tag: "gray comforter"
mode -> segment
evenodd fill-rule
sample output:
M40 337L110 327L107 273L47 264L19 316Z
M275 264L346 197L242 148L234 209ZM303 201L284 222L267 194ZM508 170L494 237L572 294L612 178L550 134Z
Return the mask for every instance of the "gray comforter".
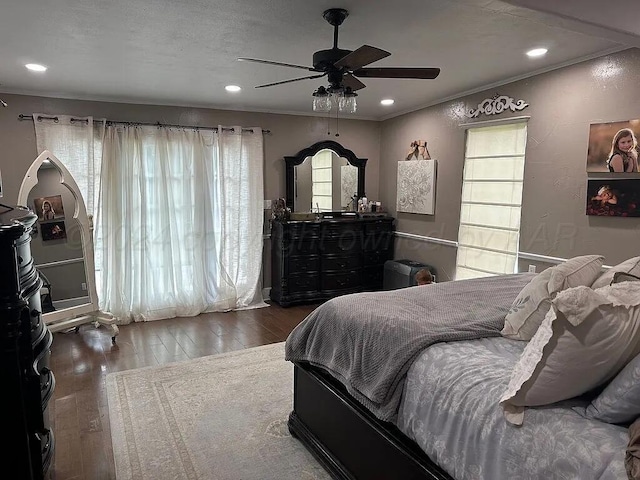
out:
M627 478L625 471L625 451L629 437L627 428L585 418L580 414L588 400L577 398L551 405L526 409L524 425L516 427L506 422L498 401L508 384L513 367L527 343L500 337L451 344L441 343L428 348L416 358L408 372L397 422L399 429L418 444L433 460L457 480L623 480ZM582 409L571 408L582 405Z
M433 343L467 340L500 335L505 316L521 289L533 278L533 274L524 273L486 278L448 282L385 292L360 293L334 298L321 305L293 330L286 341L286 359L295 362L303 361L322 368L343 383L349 392L381 420L392 421L396 416L406 372L418 354Z

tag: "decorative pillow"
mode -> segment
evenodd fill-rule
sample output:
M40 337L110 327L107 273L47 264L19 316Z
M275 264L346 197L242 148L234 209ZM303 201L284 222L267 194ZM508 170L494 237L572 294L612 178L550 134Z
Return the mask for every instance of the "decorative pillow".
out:
M501 332L503 336L508 338L528 341L533 337L551 306L551 302L557 293L568 288L579 286L590 286L600 274L605 257L596 255L586 255L572 258L561 264L546 269L536 276L530 283L525 286L513 303L505 319L505 324Z
M516 425L523 424L524 407L547 405L583 394L603 384L618 373L640 350L640 281L611 285L597 290L582 286L571 288L559 293L552 302L552 307L545 317L540 327L524 350L512 373L507 390L500 399L507 421Z
M609 423L629 423L640 416L640 355L636 355L616 376L596 398L591 401L585 412L586 417Z
M628 281L640 281L640 277L628 273L622 272L616 272L613 277L611 284L613 284L620 283Z
M593 283L591 286L594 289L600 288L611 284L611 283L616 272L622 272L637 276L640 276L640 255L629 259L617 265L610 268L599 276Z

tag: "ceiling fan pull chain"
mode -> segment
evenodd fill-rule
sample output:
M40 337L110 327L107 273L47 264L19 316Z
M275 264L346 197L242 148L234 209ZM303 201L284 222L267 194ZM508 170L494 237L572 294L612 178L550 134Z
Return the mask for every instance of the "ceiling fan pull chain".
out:
M335 137L339 137L339 109L340 108L336 107L336 130Z

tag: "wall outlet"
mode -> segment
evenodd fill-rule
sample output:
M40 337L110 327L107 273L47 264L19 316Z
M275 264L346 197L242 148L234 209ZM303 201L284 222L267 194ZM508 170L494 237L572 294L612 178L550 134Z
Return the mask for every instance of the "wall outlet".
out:
M264 207L262 207L266 210L268 210L272 208L272 201L270 200L266 200L265 198L264 203Z
M528 268L528 272L532 273L536 273L536 266L534 265L529 265Z
M83 282L82 284L81 282L81 289L84 291L88 290L87 289L87 284Z

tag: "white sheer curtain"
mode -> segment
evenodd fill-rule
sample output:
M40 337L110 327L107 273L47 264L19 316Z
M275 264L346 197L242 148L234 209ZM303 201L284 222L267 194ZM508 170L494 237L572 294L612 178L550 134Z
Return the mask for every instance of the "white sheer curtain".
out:
M204 312L268 306L262 301L261 284L263 214L263 139L260 127L245 132L239 127L212 131L117 125L107 127L104 138L99 213L96 224L98 241L97 268L100 272L99 291L101 309L111 312L122 321L142 321L181 316L192 316Z
M36 135L36 141L38 154L45 150L49 150L62 162L72 175L78 186L85 202L88 214L93 215L96 209L98 198L101 158L102 147L101 143L104 132L105 121L103 119L94 121L93 117L81 117L65 115L57 115L53 116L57 121L51 119L52 115L34 113L33 116Z

